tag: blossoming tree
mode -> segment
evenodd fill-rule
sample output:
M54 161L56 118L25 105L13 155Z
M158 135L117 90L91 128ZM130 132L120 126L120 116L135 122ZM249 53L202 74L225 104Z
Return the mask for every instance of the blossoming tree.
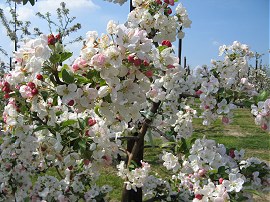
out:
M219 55L224 55L224 61L212 61L212 67L200 67L192 74L187 74L186 70L179 65L179 60L174 54L171 43L178 37L184 37L183 30L191 25L186 9L180 3L173 15L171 8L175 0L132 0L135 9L129 14L126 25L109 21L107 28L107 33L100 36L94 31L87 32L84 45L79 56L71 66L63 63L73 54L62 50L59 37L42 35L36 39L30 40L15 53L16 67L2 79L1 88L7 101L3 114L5 132L0 149L0 200L33 201L104 201L106 195L111 189L107 184L100 187L96 184L102 167L110 165L120 156L126 157L126 161L121 161L117 166L118 174L124 181L122 201L155 201L236 201L252 199L251 190L262 190L269 185L269 166L255 157L243 161L243 151L226 150L225 146L204 138L195 140L189 145L186 140L192 136L192 119L197 116L196 110L192 108L195 99L199 99L203 124L208 125L220 117L225 125L231 122L234 109L238 106L252 107L252 112L256 117L256 122L263 130L270 131L270 102L266 93L258 94L254 86L247 78L248 60L253 54L246 45L236 42L229 46L221 46ZM167 180L151 174L151 166L143 160L144 140L147 132L149 138L161 138L167 146L162 155L163 164L171 175ZM49 174L52 169L56 170L57 176Z

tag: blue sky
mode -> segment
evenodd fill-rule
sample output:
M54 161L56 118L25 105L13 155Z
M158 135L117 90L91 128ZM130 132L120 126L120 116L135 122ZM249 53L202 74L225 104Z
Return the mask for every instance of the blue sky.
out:
M262 58L264 64L269 64L269 55L268 50L270 45L269 38L269 11L270 9L269 0L182 0L181 2L187 9L192 23L191 28L185 30L186 35L183 41L183 51L182 55L187 57L187 63L192 67L205 64L210 64L211 59L218 59L218 49L220 45L229 44L236 40L249 45L253 51L266 54ZM84 36L87 31L92 30L96 30L100 33L105 32L107 22L111 19L120 23L124 23L129 12L129 2L121 6L101 0L38 0L37 4L33 7L29 5L25 6L19 5L18 8L20 18L24 20L31 20L33 26L39 26L45 33L47 29L46 23L37 19L34 14L37 10L43 13L47 11L52 12L56 9L61 1L66 2L71 11L71 15L76 16L76 22L82 23L82 28L78 34ZM6 37L2 26L0 28L1 38L0 45L11 54L13 46ZM80 44L74 44L68 48L74 51L74 55L79 55ZM4 0L0 0L0 7L5 8ZM1 55L0 58L5 59Z

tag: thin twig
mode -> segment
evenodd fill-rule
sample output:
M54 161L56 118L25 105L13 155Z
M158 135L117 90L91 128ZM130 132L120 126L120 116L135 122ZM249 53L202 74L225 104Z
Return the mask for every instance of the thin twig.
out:
M137 136L121 136L123 137L119 137L115 138L115 137L110 138L110 141L119 140L137 140L140 138Z
M60 172L57 165L56 167L55 165L55 168L57 172L61 179L65 179L64 178Z

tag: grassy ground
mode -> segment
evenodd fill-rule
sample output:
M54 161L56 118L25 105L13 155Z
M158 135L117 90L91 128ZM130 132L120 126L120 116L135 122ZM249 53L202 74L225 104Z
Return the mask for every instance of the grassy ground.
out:
M224 144L225 146L230 148L234 148L238 150L243 148L246 152L246 157L254 156L262 159L266 161L270 162L270 156L269 152L270 146L270 134L264 131L258 126L255 126L254 119L250 113L250 110L244 109L235 110L233 122L231 124L227 125L222 124L220 120L217 121L212 125L208 127L202 126L201 122L202 121L198 119L194 120L194 129L195 127L194 137L203 137L204 135L209 139L213 139L220 143Z

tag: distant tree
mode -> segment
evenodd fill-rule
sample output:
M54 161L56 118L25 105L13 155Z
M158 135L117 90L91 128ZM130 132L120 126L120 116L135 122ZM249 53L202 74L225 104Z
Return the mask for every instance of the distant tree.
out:
M0 8L0 19L5 29L6 29L7 35L10 39L10 40L14 42L14 47L15 51L17 50L18 46L18 41L27 36L30 36L31 34L29 30L31 23L30 21L22 21L18 19L17 6L17 2L14 3L14 7L12 4L12 3L13 2L8 0L7 3L9 7L9 12L11 16L11 20L7 20L9 19L5 16L3 9Z
M10 16L6 16L3 9L0 8L0 20L10 40L14 42L14 51L16 51L19 46L18 44L22 39L34 37L38 36L41 34L48 34L48 30L41 31L39 27L35 27L32 32L30 29L31 21L23 21L19 20L17 10L17 4L21 3L25 4L29 1L21 0L7 0L6 2L9 7L9 12ZM43 14L39 12L36 15L42 19L46 20L48 24L49 29L49 33L53 36L53 32L57 32L59 37L61 38L60 42L63 42L67 36L81 29L81 23L72 24L77 17L70 16L70 11L67 7L66 9L66 5L63 1L61 4L60 2L60 7L56 9L57 13L57 22L53 21L49 12ZM72 43L78 42L82 40L82 35L63 44L65 46ZM5 56L9 56L7 52L0 44L0 53ZM32 4L30 0L30 3Z
M53 34L54 30L59 33L62 42L64 41L66 37L73 33L79 31L77 30L81 29L81 24L79 23L72 24L76 18L75 16L71 17L70 14L70 10L66 7L66 3L62 2L61 1L60 6L60 7L56 9L57 15L57 22L51 20L51 13L48 12L44 14L40 13L41 12L36 13L37 16L46 21L47 21L49 29L50 34ZM65 45L73 43L82 41L82 36L80 36L65 43L63 44ZM38 27L34 28L35 35L39 35L43 33Z

